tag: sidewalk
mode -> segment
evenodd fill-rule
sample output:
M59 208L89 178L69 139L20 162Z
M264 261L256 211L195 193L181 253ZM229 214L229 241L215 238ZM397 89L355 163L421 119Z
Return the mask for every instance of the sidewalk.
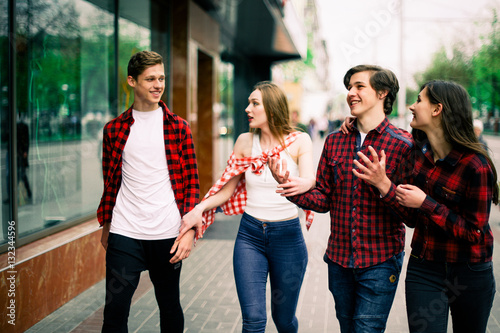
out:
M185 333L241 332L241 317L232 270L232 251L240 216L228 217L218 214L216 223L210 227L189 258L183 262L181 278L181 300L185 316ZM298 304L297 315L300 325L299 333L339 332L339 327L335 314L333 300L327 285L327 266L322 260L328 236L329 216L325 214L317 214L310 231L304 231L309 253L309 261ZM50 315L27 331L31 333L36 332L100 332L104 299L104 281L101 281ZM145 272L134 298L129 320L129 332L160 332L157 305L149 278ZM404 282L407 258L389 319L386 332L391 333L407 332L407 324L404 295ZM497 291L488 326L488 332L500 332L500 297ZM496 241L494 257L497 286L500 285L500 248ZM500 213L495 206L497 213L492 216L492 225L496 230L496 234L500 234ZM268 305L268 326L266 332L273 333L277 332L271 318ZM411 230L407 231L407 245L411 237Z

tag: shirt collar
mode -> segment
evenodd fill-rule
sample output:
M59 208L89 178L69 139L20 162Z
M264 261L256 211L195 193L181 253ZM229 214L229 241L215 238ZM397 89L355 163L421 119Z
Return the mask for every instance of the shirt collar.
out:
M383 121L374 129L373 130L377 131L379 134L383 132L389 124L390 123L387 117L385 117ZM359 133L359 129L357 127L357 119L356 119L353 125L353 126Z
M444 162L445 162L451 166L454 166L459 162L463 155L463 152L460 151L454 148L453 148L447 156L443 159L440 160ZM428 140L426 140L422 146L421 149L422 152L427 159L434 163L433 152L431 148L430 144Z
M163 113L163 118L170 118L174 115L173 114L168 108L164 102L160 100L158 104L159 104L160 107L162 107ZM133 104L129 109L124 112L123 119L126 122L133 122L133 118L132 114Z

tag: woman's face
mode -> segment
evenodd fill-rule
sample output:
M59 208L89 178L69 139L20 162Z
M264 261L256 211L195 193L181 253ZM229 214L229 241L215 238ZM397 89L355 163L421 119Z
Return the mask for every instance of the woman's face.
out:
M268 126L268 121L266 113L264 107L262 99L262 95L261 91L257 89L253 91L249 97L249 104L245 110L247 114L249 122L250 128L258 128L262 129L263 127Z
M413 115L413 118L410 124L412 128L423 130L431 124L433 111L436 110L436 104L431 103L428 97L427 90L426 86L420 93L417 98L417 101L412 105L409 108Z

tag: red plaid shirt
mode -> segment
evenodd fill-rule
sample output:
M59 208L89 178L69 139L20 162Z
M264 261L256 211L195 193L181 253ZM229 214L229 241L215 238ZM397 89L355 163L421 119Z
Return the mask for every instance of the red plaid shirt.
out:
M487 161L483 156L454 149L444 159L434 162L432 150L427 142L421 147L416 147L414 154L413 183L426 193L427 197L419 209L410 209L399 206L398 213L407 220L407 224L415 228L412 244L412 254L418 257L433 261L458 262L486 262L492 260L493 244L493 237L489 222L489 217L492 199L492 189L494 184L492 170ZM395 188L394 183L383 201L395 201Z
M270 150L264 151L260 156L252 157L236 158L234 152L231 155L222 176L211 188L205 196L203 200L217 193L230 179L243 173L249 168L256 174L261 174L270 157L277 155L292 143L301 132L294 132L285 137L285 148L280 145ZM216 212L221 211L226 215L234 215L243 214L246 206L247 195L244 175L238 183L230 199L219 207L203 213L203 221L202 234L214 221ZM312 211L306 211L306 226L308 230L312 223L314 215Z
M386 171L390 179L397 184L403 182L410 175L404 163L412 150L413 142L409 133L394 126L386 118L376 128L368 133L362 146L359 132L356 128L346 136L338 131L329 134L325 142L317 173L316 188L304 194L290 198L291 201L304 208L324 213L330 211L331 225L331 231L326 252L327 257L332 261L344 267L362 268L372 266L385 261L394 255L400 254L404 250L405 228L401 218L391 212L391 202L383 204L377 189L352 174L353 160L358 158L356 153L360 151L369 156L368 146L372 146L378 154L383 149L387 157Z
M199 198L199 182L195 151L190 128L185 120L170 111L161 100L159 104L163 110L163 129L165 145L165 151L171 184L181 217L194 208ZM116 202L116 198L122 182L122 154L134 121L131 108L106 124L103 130L103 146L102 165L104 189L97 212L98 220L101 226L105 223L111 223L113 209Z

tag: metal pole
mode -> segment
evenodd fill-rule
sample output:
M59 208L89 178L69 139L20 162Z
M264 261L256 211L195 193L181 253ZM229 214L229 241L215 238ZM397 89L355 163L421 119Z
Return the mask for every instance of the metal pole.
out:
M400 87L398 95L398 115L399 117L403 116L403 121L399 122L400 126L407 127L406 118L406 81L404 63L404 0L400 0L400 10L399 14L400 28L400 55L399 53L400 66L399 81Z

